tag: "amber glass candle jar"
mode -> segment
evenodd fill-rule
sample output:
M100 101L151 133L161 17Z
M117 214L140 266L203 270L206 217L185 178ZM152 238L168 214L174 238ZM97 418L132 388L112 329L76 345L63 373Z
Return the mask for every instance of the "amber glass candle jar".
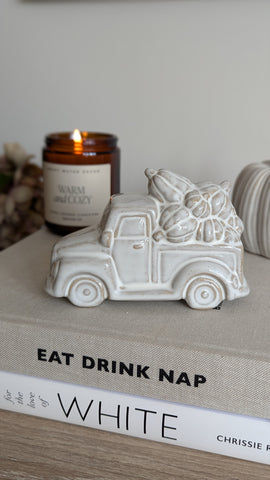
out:
M45 222L52 231L59 234L66 234L87 226L98 224L104 209L111 195L120 191L120 150L117 145L118 138L114 135L102 133L81 132L77 130L72 133L53 133L46 136L46 145L43 150L44 196L45 212Z

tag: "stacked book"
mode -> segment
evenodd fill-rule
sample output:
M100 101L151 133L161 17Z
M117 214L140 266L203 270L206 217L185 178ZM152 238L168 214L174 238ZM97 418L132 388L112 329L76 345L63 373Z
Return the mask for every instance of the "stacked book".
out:
M119 302L105 301L101 306L93 308L77 308L64 299L56 299L45 294L44 285L49 268L51 248L58 238L45 228L1 253L0 329L0 408L80 425L212 452L263 463L270 464L270 351L269 347L270 331L269 313L270 307L269 283L270 261L262 257L246 253L244 259L245 275L252 291L248 297L223 304L222 308L204 311L192 310L183 302L174 301L160 302Z

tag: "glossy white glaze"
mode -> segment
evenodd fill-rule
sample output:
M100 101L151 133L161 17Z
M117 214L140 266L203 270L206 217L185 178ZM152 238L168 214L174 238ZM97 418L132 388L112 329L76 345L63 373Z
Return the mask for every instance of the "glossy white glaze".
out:
M239 174L235 183L233 191L233 202L238 214L242 218L245 228L243 235L243 241L244 247L247 251L270 258L270 160L265 162L249 164Z
M47 279L46 289L49 294L58 297L67 297L74 304L80 306L96 306L107 298L114 300L170 300L185 299L189 306L193 308L205 309L217 307L224 299L231 300L248 294L249 290L243 272L241 235L243 227L242 222L237 216L229 198L229 183L223 182L220 186L209 183L195 185L185 178L165 170L146 169L145 173L148 178L148 195L126 194L113 196L105 210L98 229L89 227L67 236L57 242L53 249L51 260L51 269Z

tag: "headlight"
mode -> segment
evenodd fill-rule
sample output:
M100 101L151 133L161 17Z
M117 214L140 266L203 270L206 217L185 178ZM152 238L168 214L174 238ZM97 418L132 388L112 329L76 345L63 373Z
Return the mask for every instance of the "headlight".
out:
M231 277L231 282L233 286L234 289L238 289L239 287L239 279L237 275L233 274Z

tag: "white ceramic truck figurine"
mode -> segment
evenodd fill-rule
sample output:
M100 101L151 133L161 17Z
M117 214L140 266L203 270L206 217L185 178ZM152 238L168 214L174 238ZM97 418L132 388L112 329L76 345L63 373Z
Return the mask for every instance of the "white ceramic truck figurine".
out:
M208 309L217 307L225 299L230 300L247 295L250 292L243 273L243 249L240 237L244 227L229 199L230 185L226 182L216 185L210 183L193 184L187 179L166 170L145 169L145 173L148 178L148 195L128 194L121 194L113 196L105 210L101 221L98 227L88 227L66 236L57 242L52 251L50 273L47 278L46 289L49 294L56 297L66 297L75 305L83 307L97 306L108 298L112 300L177 300L184 299L189 306L196 309Z

